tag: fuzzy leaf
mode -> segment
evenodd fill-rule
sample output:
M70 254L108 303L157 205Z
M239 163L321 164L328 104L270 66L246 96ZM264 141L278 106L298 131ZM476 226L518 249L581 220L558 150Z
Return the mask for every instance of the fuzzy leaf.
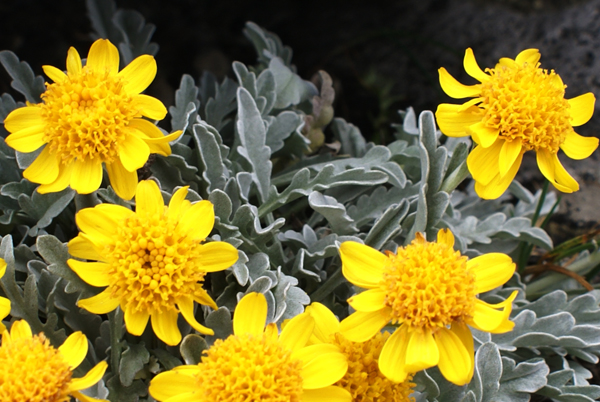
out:
M198 335L194 334L187 334L183 339L180 345L179 349L182 356L184 360L187 365L195 365L201 362L202 352L209 348L204 338Z
M343 204L337 202L335 198L324 195L316 191L314 191L308 195L308 201L311 208L325 217L331 228L332 232L342 235L346 235L353 234L358 232L353 220L347 215L346 210Z
M253 22L247 22L243 31L245 36L252 42L258 55L258 61L266 65L274 56L279 57L284 61L285 65L290 66L292 55L292 50L288 46L284 46L278 36L263 29Z
M121 358L119 364L119 373L121 384L126 387L131 386L136 375L139 371L143 369L144 365L148 363L150 355L143 342L138 344L133 344L127 343L127 346L121 355Z
M114 25L113 18L117 11L115 2L112 0L86 0L86 6L94 33L94 38L102 38L109 39L114 44L120 44L123 40L123 36L120 30Z
M146 24L142 14L134 10L117 10L112 19L113 23L122 34L123 40L118 46L122 56L122 65L126 65L139 56L144 54L148 54L154 56L158 51L158 45L150 41L153 34L156 29L155 25L150 23Z
M193 136L204 168L202 176L208 185L207 191L211 192L216 189L223 190L227 180L231 175L223 160L228 154L223 155L223 146L218 143L219 134L210 126L202 122L193 126Z
M302 79L288 67L285 64L283 60L278 57L273 57L269 63L269 69L272 73L275 81L277 97L273 107L276 109L282 109L292 105L296 105L305 100L309 99L318 94L316 87L311 83Z
M197 111L200 106L200 102L198 100L198 93L199 89L195 85L194 79L190 75L184 74L181 79L179 88L175 94L175 105L169 108L169 112L171 116L171 129L174 131L179 130L186 131L188 127L195 122L198 115Z
M6 50L4 51L0 51L0 62L13 80L11 83L12 88L23 94L28 102L35 103L39 103L41 94L45 92L44 78L41 76L35 76L30 66L25 62L20 62L18 57L11 51Z
M366 151L366 142L359 129L354 125L347 122L341 118L335 118L331 124L331 128L334 134L334 138L341 143L340 153L344 155L349 155L353 157L361 157L365 155Z

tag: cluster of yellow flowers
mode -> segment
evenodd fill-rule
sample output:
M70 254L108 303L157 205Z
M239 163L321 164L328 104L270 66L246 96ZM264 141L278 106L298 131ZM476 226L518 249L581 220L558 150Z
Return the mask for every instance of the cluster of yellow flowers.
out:
M454 249L454 236L448 229L439 230L436 241L428 241L419 232L411 244L386 254L356 242L344 242L340 248L343 275L358 288L367 289L347 300L355 312L340 322L324 304L313 303L300 314L279 326L267 322L267 301L261 293L249 293L238 302L233 319L233 335L212 344L197 365L183 365L157 375L150 383L149 394L159 401L346 401L411 400L413 373L436 366L452 384L468 384L474 373L474 343L469 327L494 334L510 331L514 325L509 319L516 292L499 304L489 305L476 296L507 283L516 267L506 254L492 253L469 259ZM43 102L14 110L6 119L7 143L21 153L44 149L23 175L39 185L38 192L57 192L69 186L79 193L91 193L101 186L104 164L112 187L123 200L135 197L136 210L105 203L78 212L75 219L81 233L68 243L71 269L92 286L106 288L96 296L78 301L78 306L99 315L121 308L128 333L141 336L150 320L155 335L168 345L178 345L182 337L177 325L179 312L198 333L214 334L195 319L195 303L217 309L216 303L202 286L207 273L225 270L237 261L238 251L228 243L206 240L214 226L214 207L208 200L192 203L186 199L188 188L179 188L166 206L157 183L151 180L138 182L136 171L145 164L150 153L170 154L169 142L182 133L164 134L147 119L163 119L167 110L160 101L140 93L153 81L157 66L152 56L140 56L119 72L119 52L108 40L98 40L91 46L85 67L74 47L68 51L67 73L47 65L43 70L53 80L42 97ZM535 149L541 171L560 191L575 191L578 187L557 159L558 148L574 159L586 158L598 146L598 139L580 137L572 128L590 119L595 99L590 93L568 101L563 99L564 86L557 74L539 69L539 52L531 49L520 53L515 60L502 59L494 69L480 70L469 48L465 57L465 70L482 83L465 87L440 68L441 87L452 97L477 97L462 105L440 104L436 114L441 130L449 136L471 136L477 144L466 161L482 198L496 198L504 192L516 174L524 152ZM72 334L57 349L41 334L34 335L24 320L14 322L9 333L3 325L0 358L0 401L67 401L73 396L84 402L95 400L79 392L99 382L108 367L101 361L82 378L72 378L72 370L81 364L87 354L88 340L80 331ZM10 300L0 297L0 318L10 315ZM3 276L7 266L3 259L0 272Z

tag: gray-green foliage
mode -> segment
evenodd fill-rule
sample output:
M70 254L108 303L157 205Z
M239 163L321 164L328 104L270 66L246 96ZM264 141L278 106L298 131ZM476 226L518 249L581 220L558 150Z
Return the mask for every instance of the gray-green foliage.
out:
M321 301L342 318L349 313L346 300L355 290L341 275L338 248L343 241L358 241L380 250L393 250L411 242L419 231L432 241L440 228L452 229L458 250L471 257L488 252L513 253L521 242L551 250L552 243L546 232L530 223L541 194L533 194L515 181L507 196L490 202L479 199L471 186L455 190L467 175L466 160L470 144L468 140L444 139L436 128L434 114L427 111L417 116L412 109L402 113L403 123L397 126L396 140L386 146L368 143L357 127L337 116L325 130L338 145L339 153L325 147L315 152L303 129L320 93L316 86L299 76L291 61L292 53L277 36L250 22L243 31L257 50L257 63L251 67L235 61L232 67L234 77L219 81L207 71L197 80L184 74L170 110L171 131L182 130L184 135L171 144L172 155L155 157L146 172L159 182L166 201L179 186L190 186L189 200L209 199L214 205L216 220L211 239L228 242L238 249L239 260L228 270L210 274L210 292L220 309L197 308L196 318L215 331L215 336L200 337L186 324L180 326L185 338L177 349L158 344L149 329L140 337L129 336L123 326L120 309L105 318L75 307L77 301L100 292L83 281L69 268L66 242L76 236L75 211L104 202L132 205L119 199L111 188L101 188L96 194L75 196L72 190L43 195L21 173L38 154L17 154L0 138L0 226L3 231L0 254L8 263L7 273L1 280L3 294L12 300L12 319L25 318L36 331L43 331L56 346L74 331L82 330L93 345L78 375L106 357L111 364L104 381L87 392L92 396L122 401L150 400L146 386L155 373L183 364L197 364L208 346L232 333L232 314L242 296L250 292L264 293L268 303L268 322L279 323L298 314L312 301ZM476 331L475 375L471 383L461 388L448 383L435 368L416 374L416 401L529 401L533 393L559 401L588 401L600 397L600 388L589 384L590 373L579 362L597 363L600 352L600 295L596 292L574 297L559 289L574 290L552 276L533 282L531 290L516 274L507 288L483 294L483 299L496 303L516 288L520 293L511 316L516 326L510 333L493 335ZM110 39L119 49L123 66L141 54L156 54L158 46L150 41L154 29L138 12L118 10L111 0L86 0L95 36ZM11 53L0 52L0 61L13 79L12 86L31 102L39 102L44 80ZM585 274L599 262L598 250L582 254L573 266ZM20 106L9 94L0 97L0 118ZM551 193L543 204L541 214L547 214L557 198ZM530 302L524 294L542 296ZM327 102L334 101L330 90ZM508 202L511 194L517 202Z

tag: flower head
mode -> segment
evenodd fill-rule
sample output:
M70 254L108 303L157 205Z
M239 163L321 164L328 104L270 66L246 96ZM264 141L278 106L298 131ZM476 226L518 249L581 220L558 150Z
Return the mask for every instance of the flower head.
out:
M123 311L127 331L134 335L142 335L150 317L153 330L159 338L169 345L177 345L182 338L177 325L179 311L190 325L199 332L212 335L213 331L197 322L194 316L194 301L217 309L216 304L202 287L206 273L223 270L234 264L238 257L237 250L228 243L218 241L203 243L215 224L213 205L208 201L200 201L193 204L186 200L187 187L176 190L167 208L157 184L151 180L140 182L137 187L135 212L118 205L102 204L78 212L75 220L82 233L68 243L70 255L98 262L83 262L73 259L68 260L69 266L86 282L94 286L108 286L101 294L77 302L80 307L97 314L107 313L120 306Z
M385 254L357 242L344 242L340 248L343 275L352 283L367 290L347 300L356 311L340 323L340 333L353 342L363 342L371 338L389 323L399 326L385 342L379 358L379 368L384 375L394 381L404 381L409 374L437 365L446 379L460 386L470 382L474 368L474 352L473 339L468 325L485 332L500 333L510 331L515 324L508 320L517 291L502 303L491 305L479 300L476 295L490 290L505 283L514 273L515 265L507 254L491 253L470 259L453 250L454 236L449 230L443 229L438 232L437 242L428 242L419 232L411 244L405 247L399 247L396 254L389 252Z
M73 396L84 402L99 401L78 392L90 387L101 380L107 368L107 364L104 360L93 367L83 378L72 378L72 371L84 361L88 348L88 339L79 331L70 335L60 347L54 348L45 337L43 333L33 335L30 327L26 321L22 320L14 322L10 331L5 331L2 335L2 344L0 348L0 400L4 402L68 402Z
M91 193L100 187L103 174L102 165L105 164L111 184L118 195L125 199L131 199L135 193L137 181L137 170L145 164L151 152L167 156L171 152L168 142L179 136L179 131L165 137L154 124L142 117L157 120L163 119L168 111L158 99L140 93L148 87L156 75L156 62L151 55L141 55L119 72L119 54L117 48L107 40L99 39L92 44L84 67L78 53L72 46L69 50L66 63L67 74L53 66L43 66L44 72L54 83L48 84L40 104L29 104L25 107L14 110L5 119L5 127L11 134L5 139L8 145L21 152L32 152L42 147L41 153L23 173L25 178L41 185L38 189L39 193L58 192L70 186L79 193Z
M578 190L579 186L562 165L557 155L560 148L570 158L578 160L589 157L598 145L598 138L580 136L572 129L587 122L593 114L595 98L591 92L568 100L564 98L565 87L559 75L554 72L539 68L540 54L537 49L527 49L518 54L515 60L503 57L494 68L482 71L479 67L470 48L465 53L464 64L466 72L481 83L467 86L458 82L443 68L439 69L440 82L443 90L450 96L457 99L475 97L462 105L440 104L436 112L436 117L442 132L451 137L460 137L470 135L477 144L467 159L467 164L475 182L476 193L483 198L494 199L503 194L516 175L524 153L530 150L536 151L537 163L542 173L558 190L568 193Z
M389 401L404 402L415 401L409 396L413 391L415 384L411 382L412 377L410 374L403 382L394 382L384 376L378 368L378 362L383 345L389 337L389 332L377 332L373 338L361 343L349 341L340 332L340 323L333 313L326 307L319 303L315 302L306 308L307 312L315 318L314 343L329 342L339 346L340 350L348 358L348 370L344 377L334 384L340 386L351 393L353 402L368 402Z
M332 385L345 375L348 366L346 359L337 346L326 343L307 345L315 327L315 319L306 312L298 315L287 322L280 334L275 323L266 324L267 314L267 303L263 294L251 293L241 299L234 313L233 324L234 334L223 340L217 340L204 354L200 363L195 365L180 366L156 376L150 383L149 392L152 397L162 402L189 400L200 400L210 402L243 402L247 401L276 402L314 402L327 400L333 402L351 402L350 394L342 388Z
M0 297L0 320L2 320L7 317L10 313L11 309L11 304L10 300L4 297ZM0 258L0 278L2 278L6 272L7 264L4 259ZM0 333L3 333L6 329L5 325L0 321L0 329Z

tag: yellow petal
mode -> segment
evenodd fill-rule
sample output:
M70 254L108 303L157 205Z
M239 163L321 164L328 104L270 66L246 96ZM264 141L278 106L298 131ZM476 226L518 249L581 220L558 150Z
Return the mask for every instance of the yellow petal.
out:
M83 262L73 259L69 259L67 262L70 268L85 282L93 286L99 287L108 286L111 278L108 272L110 265L102 262Z
M382 348L378 363L381 373L389 379L395 382L401 382L405 380L409 373L406 368L405 361L409 340L408 329L408 325L401 325L387 340Z
M454 248L455 239L453 234L449 229L445 228L446 229L441 229L438 231L437 238L437 242L447 244L450 248Z
M59 163L58 168L58 175L56 179L52 182L47 184L43 184L38 187L37 190L40 194L44 194L54 192L58 192L63 190L69 186L74 166L74 162L72 162L65 165L66 164Z
M28 339L32 338L32 332L30 327L28 323L24 320L18 320L12 324L10 331L10 337L12 341L23 339Z
M450 137L463 137L469 135L468 130L469 127L481 121L483 116L482 110L476 106L472 106L466 109L463 109L463 105L439 104L435 114L438 126L444 134Z
M481 91L481 85L476 85L468 86L463 84L459 82L453 77L448 73L446 69L442 67L438 71L440 84L444 92L451 97L456 99L460 99L468 97L475 97L480 95Z
M356 342L364 342L370 339L386 325L391 319L391 309L387 307L378 311L372 312L355 312L340 322L340 333L349 340Z
M467 384L471 379L472 367L472 359L471 355L473 351L469 351L458 336L452 331L446 328L440 328L434 336L439 349L440 356L438 366L443 376L449 381L460 386Z
M118 74L125 82L124 88L127 93L131 95L135 95L139 94L147 88L155 78L157 70L156 62L153 56L149 55L141 55L135 59L121 71Z
M74 47L70 47L68 51L66 63L67 73L72 76L76 75L80 73L82 69L82 62L79 54Z
M279 338L282 345L289 350L295 351L302 348L306 345L312 334L315 326L315 320L309 313L301 313L288 321L287 325L282 330Z
M86 208L79 211L75 216L76 223L80 230L89 236L94 243L113 243L118 227L121 223L119 220L115 220L113 216L106 210L95 208Z
M304 390L301 398L302 402L352 402L352 395L346 390L338 386L330 386L328 387L311 390Z
M494 176L490 182L485 185L476 181L475 188L476 193L483 199L495 199L501 196L507 189L516 175L520 166L524 152L521 152L517 158L517 159L505 176L500 176L499 172Z
M141 336L145 329L147 325L150 315L148 311L135 311L130 307L124 309L124 319L127 331L131 334L137 336Z
M474 141L484 148L488 148L495 143L499 136L499 131L497 128L487 127L484 123L480 121L473 125L469 126L468 130L472 136Z
M0 297L0 320L4 319L5 318L10 314L11 308L11 301L8 299L4 297ZM4 332L5 328L0 331L0 332Z
M177 228L185 233L189 232L192 237L198 240L204 240L209 235L213 228L215 219L213 204L207 200L203 200L193 204L191 207L184 212L178 224Z
M185 319L195 330L204 335L215 335L213 330L202 325L197 321L194 315L194 305L192 297L182 296L177 301L177 306L179 307L180 311Z
M348 303L357 311L366 312L371 312L380 310L385 307L385 301L387 297L387 291L383 290L380 288L373 289L367 290L348 299Z
M225 270L234 264L238 259L238 253L236 248L226 242L216 241L201 245L199 257L199 261L201 265L200 270L207 272L215 272Z
M185 186L178 189L172 196L169 203L168 209L167 213L170 219L178 220L181 212L181 208L186 197L188 193L189 186Z
M161 120L167 115L167 110L163 103L157 99L144 94L140 94L133 97L134 101L140 109L140 113L144 116L154 120Z
M570 131L567 135L564 142L562 143L560 147L570 159L581 160L588 157L597 149L599 141L597 137L585 137L581 136L574 131Z
M570 106L571 124L574 127L582 125L588 122L591 118L593 114L594 110L595 102L595 98L594 94L590 92L568 100Z
M430 329L419 329L417 328L410 332L406 353L405 362L406 367L405 370L409 372L417 372L437 365L439 358L439 353L437 345Z
M499 156L499 170L500 176L505 176L510 170L516 162L520 154L523 150L522 144L518 141L504 141Z
M124 200L131 200L134 196L136 192L138 181L137 171L128 171L118 158L111 163L106 163L106 167L110 183L117 195Z
M120 302L118 298L112 297L110 288L108 288L99 294L90 298L82 299L77 302L77 306L95 314L105 314L115 310L119 306Z
M322 304L317 302L313 302L304 310L314 318L315 322L315 326L313 335L317 338L314 343L321 342L329 342L332 334L339 332L340 323L334 314L327 307Z
M139 215L145 215L152 216L156 214L162 215L164 211L164 200L156 182L152 180L145 180L138 183L135 200L136 202L136 213Z
M475 364L474 353L474 342L472 333L468 326L463 322L454 322L451 326L450 330L457 336L465 347L471 360L471 369L468 376L470 378L472 378L474 371Z
M494 144L487 148L480 145L475 147L470 153L467 158L467 166L472 175L474 180L486 186L494 177L499 175L499 155L501 151L503 140L499 138Z
M119 157L121 162L126 170L133 172L142 167L147 161L150 154L149 146L141 139L134 135L127 135L124 140L120 143L119 152Z
M6 138L6 143L15 150L26 153L32 152L38 149L46 143L44 140L45 133L44 132L46 125L36 125L34 126L30 126L14 132L7 137Z
M256 336L260 336L263 332L266 324L267 314L267 303L264 294L253 292L244 296L239 302L234 312L233 323L233 330L235 335L250 334Z
M106 71L111 75L117 74L119 67L119 54L117 49L108 39L97 39L92 45L89 51L86 64L91 70L102 73Z
M36 183L47 184L54 182L58 176L59 172L59 161L56 155L50 152L50 147L47 145L29 167L23 172L23 176L32 182Z
M88 350L88 341L85 335L80 331L72 333L58 349L60 351L63 358L71 370L79 366L85 358Z
M477 299L475 305L474 312L469 324L480 331L491 332L497 328L507 319L512 307L508 306L508 315L506 314L506 308L503 310L498 310L493 308L488 304L481 300Z
M194 292L192 296L193 300L197 303L208 306L215 310L219 308L218 307L215 302L202 287L202 283L196 283L195 286Z
M467 261L467 269L475 274L475 293L479 294L493 289L506 283L512 276L515 271L516 266L508 255L500 253L489 253L471 259Z
M173 370L167 371L157 374L151 381L148 390L151 396L159 401L163 401L175 396L182 394L191 393L198 390L197 381L193 373L182 370L178 370Z
M467 74L481 82L485 82L489 80L490 76L483 72L476 61L474 54L471 48L467 48L465 54L463 62L464 67Z
M155 143L147 140L150 139L161 139L165 137L162 131L154 124L148 120L136 118L131 121L128 126L129 128L134 129L138 136L148 144L151 153L156 153L165 156L171 155L171 150L168 141Z
M538 166L542 174L559 190L566 193L571 193L579 189L579 185L564 168L558 158L557 153L552 153L543 149L541 149L536 152Z
M67 75L61 70L53 66L47 65L43 65L42 68L44 72L50 79L56 83L64 81L67 77Z
M152 328L157 337L168 345L173 346L177 345L181 340L182 336L177 325L178 312L174 310L167 310L160 312L153 312L151 315L151 322Z
M512 304L518 294L518 291L513 291L511 295L504 301L495 305L489 305L495 308L503 308L504 314L504 318L500 325L494 329L488 332L495 334L499 334L504 333L511 331L514 327L514 322L510 321L509 318L512 311Z
M104 259L102 256L90 241L85 237L80 234L68 242L68 248L69 254L75 257L90 260L103 261Z
M70 186L80 194L88 194L97 190L101 185L103 173L102 163L99 159L89 160L81 160L77 159L74 163Z
M366 245L351 241L346 241L341 244L339 251L342 262L342 271L347 280L357 286L365 288L373 288L378 287L383 277L383 269L387 261L387 257L382 253Z
M0 258L0 278L3 277L6 271L7 265L6 261L2 258Z
M41 107L36 105L29 105L29 106L17 108L8 114L4 121L4 127L8 132L13 133L34 126L45 126L45 121L42 117Z
M71 396L76 398L78 402L111 402L109 401L104 399L100 399L88 396L78 391L72 390L71 389L70 394Z
M72 378L69 384L69 391L77 391L89 388L99 382L102 378L108 366L106 361L101 361L88 372L84 377L80 378Z
M348 365L346 356L340 352L337 346L330 344L324 343L305 347L292 354L293 359L299 359L303 362L302 371L302 385L303 389L316 389L326 387L332 385L344 377L348 369Z
M541 56L541 55L538 49L527 49L520 52L515 59L515 63L522 64L526 63L530 65L536 65L539 60Z

